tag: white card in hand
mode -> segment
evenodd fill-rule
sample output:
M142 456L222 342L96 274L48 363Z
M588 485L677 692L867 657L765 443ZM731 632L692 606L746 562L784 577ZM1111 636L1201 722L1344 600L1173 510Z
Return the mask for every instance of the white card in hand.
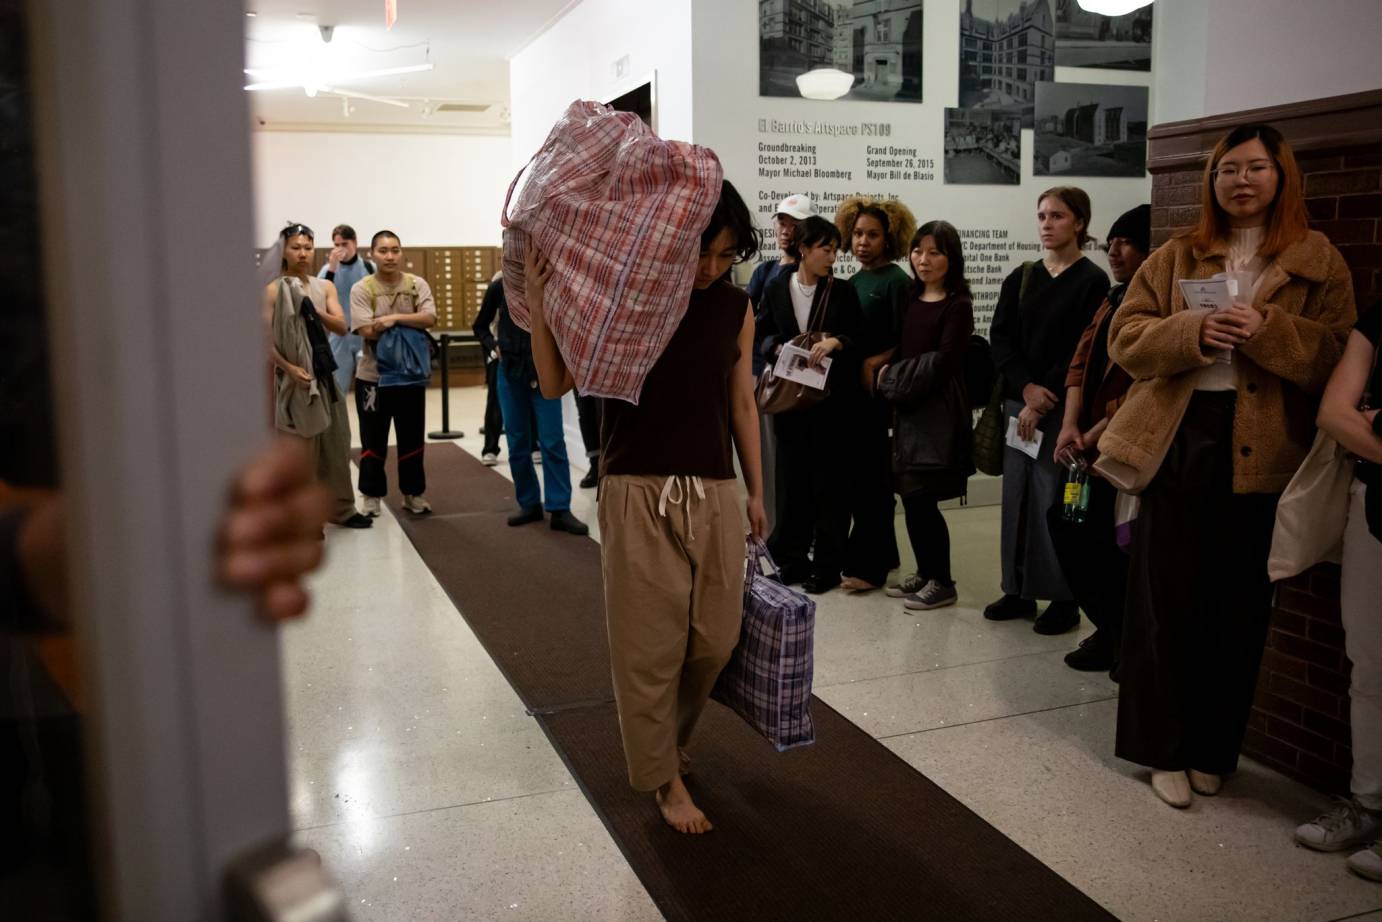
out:
M1017 428L1018 421L1016 417L1009 417L1006 438L1006 444L1026 454L1034 460L1038 457L1044 434L1040 429L1034 431L1034 440L1024 440L1018 435Z
M1239 291L1239 279L1225 274L1219 274L1212 278L1200 280L1179 280L1179 286L1189 308L1211 311L1223 310L1231 306ZM1216 364L1232 364L1232 350L1218 350L1214 353Z
M828 356L823 359L820 367L813 367L810 362L810 352L791 344L785 344L782 349L774 368L774 374L778 377L818 389L825 389L832 359Z
M1233 302L1234 293L1231 289L1230 280L1226 278L1213 278L1198 280L1179 280L1179 286L1189 309L1219 310L1229 308Z

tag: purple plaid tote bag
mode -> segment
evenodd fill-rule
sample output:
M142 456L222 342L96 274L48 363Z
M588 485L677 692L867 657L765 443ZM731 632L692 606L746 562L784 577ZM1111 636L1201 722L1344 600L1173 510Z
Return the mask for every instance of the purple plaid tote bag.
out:
M815 603L808 597L763 574L762 565L765 560L777 571L766 546L760 540L749 540L741 636L731 658L718 679L711 697L731 708L780 752L815 742L815 734L810 709L812 679Z

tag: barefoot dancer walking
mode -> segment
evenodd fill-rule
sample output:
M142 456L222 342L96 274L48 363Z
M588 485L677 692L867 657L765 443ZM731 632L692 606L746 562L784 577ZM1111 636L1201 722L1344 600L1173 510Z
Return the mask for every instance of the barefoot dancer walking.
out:
M688 311L645 382L638 405L616 400L605 401L602 432L599 516L607 620L614 687L630 781L636 790L653 792L664 820L681 833L703 833L713 828L680 779L687 743L714 684L738 640L742 614L745 532L731 450L736 450L748 489L747 515L750 532L761 538L765 531L758 420L751 369L754 325L747 295L722 278L733 263L756 255L759 240L750 211L727 181L709 225L701 234L699 262ZM574 385L544 318L542 289L553 273L549 262L530 248L526 268L527 299L531 315L533 355L544 396L559 397Z

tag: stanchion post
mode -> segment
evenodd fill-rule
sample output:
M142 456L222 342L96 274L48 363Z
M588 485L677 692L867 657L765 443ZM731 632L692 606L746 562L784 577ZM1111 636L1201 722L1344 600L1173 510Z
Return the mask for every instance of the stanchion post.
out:
M442 430L428 432L428 438L435 440L451 440L465 437L463 431L451 431L449 416L449 346L453 336L450 332L442 332L437 334L440 341L441 376L442 402Z

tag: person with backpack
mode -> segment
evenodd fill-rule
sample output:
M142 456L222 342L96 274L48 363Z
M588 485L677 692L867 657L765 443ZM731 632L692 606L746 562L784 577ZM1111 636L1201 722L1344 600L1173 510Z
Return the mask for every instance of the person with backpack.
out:
M946 221L930 221L914 232L908 252L916 282L897 324L897 348L892 360L877 371L875 390L891 406L894 420L891 457L892 487L902 498L908 535L916 561L917 572L887 590L889 596L902 599L907 610L931 610L955 604L958 598L950 566L950 536L938 502L967 494L967 480L974 472L970 400L965 387L965 365L974 329L973 309L959 233Z
M391 424L396 436L399 485L404 497L404 508L414 514L428 514L432 508L424 496L426 484L423 460L427 379L392 380L381 376L380 352L386 335L397 328L424 331L436 324L436 307L427 281L402 270L402 243L395 231L381 230L372 237L371 250L377 262L377 270L351 287L351 328L363 337L363 348L356 372L356 404L362 433L358 483L367 516L379 516L382 497L388 492L385 468ZM417 349L417 341L399 344L401 352Z
M1106 245L1108 260L1115 283L1081 338L1065 378L1066 400L1062 425L1055 447L1055 461L1067 466L1073 463L1091 468L1098 455L1097 443L1132 384L1131 376L1108 357L1108 340L1112 320L1134 275L1147 258L1150 248L1150 206L1144 203L1120 216L1110 229ZM1083 522L1071 522L1065 516L1064 503L1053 504L1047 512L1048 528L1067 581L1078 603L1097 629L1063 660L1071 668L1082 671L1113 671L1121 642L1129 557L1118 545L1115 520L1116 488L1090 469L1088 509Z
M310 274L315 251L313 231L304 224L290 224L280 232L278 248L281 252L280 277L269 283L263 292L262 317L270 332L270 356L274 371L276 429L305 441L319 479L332 493L331 522L346 528L368 528L373 520L357 511L349 470L350 427L342 393L337 388L334 374L336 367L327 337L329 333L343 334L348 326L332 285Z
M327 264L322 267L318 276L334 284L338 301L341 305L349 305L351 290L354 284L375 271L375 265L358 252L357 234L352 226L340 223L332 231L333 247L329 254ZM328 337L337 368L334 375L338 389L343 394L352 393L357 357L363 346L362 337L348 330L342 334L328 331Z
M842 588L852 592L865 592L884 587L889 572L900 565L896 536L893 491L890 485L890 445L891 407L872 390L874 372L894 354L896 325L909 303L914 282L895 261L905 255L917 224L910 210L899 201L855 196L843 201L834 218L847 251L857 259L861 267L850 279L860 300L862 322L861 349L865 388L857 391L858 409L851 415L854 427L846 470L852 525L845 548Z
M985 608L984 617L998 622L1036 614L1036 600L1051 600L1047 608L1037 617L1033 629L1040 634L1061 634L1079 625L1079 610L1065 579L1047 527L1047 510L1059 499L1067 471L1054 460L1055 443L1063 420L1064 381L1079 338L1107 294L1109 283L1106 273L1084 256L1091 213L1090 197L1080 188L1065 186L1048 189L1039 196L1037 217L1044 258L1017 267L1003 282L990 329L993 358L1002 378L1004 433L1013 427L1017 438L1029 445L1041 435L1035 458L1009 443L1003 451L1001 546L1002 597Z

